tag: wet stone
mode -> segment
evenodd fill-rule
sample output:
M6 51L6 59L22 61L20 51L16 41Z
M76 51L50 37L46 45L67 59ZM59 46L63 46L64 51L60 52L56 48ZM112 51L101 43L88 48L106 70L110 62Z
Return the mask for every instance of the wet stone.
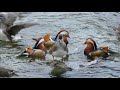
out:
M14 74L13 70L11 70L3 68L0 67L0 77L10 77L14 75Z
M52 78L63 78L63 76L62 76L65 72L70 71L71 71L73 70L64 63L65 62L55 60L51 62L49 62L50 67L51 66L53 66L53 70L52 68L50 75Z

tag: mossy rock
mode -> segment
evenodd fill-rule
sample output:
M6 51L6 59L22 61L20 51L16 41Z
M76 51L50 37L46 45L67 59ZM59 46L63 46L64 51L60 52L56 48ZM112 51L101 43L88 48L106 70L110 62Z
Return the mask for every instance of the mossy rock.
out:
M51 70L51 75L54 77L61 77L62 74L65 73L65 69L60 67L54 67L52 71Z
M62 76L65 72L73 70L71 68L67 67L68 66L64 63L66 62L55 60L53 61L45 63L47 64L53 67L53 68L50 74L51 77L53 78L57 77L55 78L63 78L63 76Z
M6 69L4 68L0 68L0 77L10 77L14 75L14 74L13 70Z
M62 75L63 74L68 71L71 71L72 69L68 67L55 66L52 70L50 74L51 75L53 76L51 77L63 78Z

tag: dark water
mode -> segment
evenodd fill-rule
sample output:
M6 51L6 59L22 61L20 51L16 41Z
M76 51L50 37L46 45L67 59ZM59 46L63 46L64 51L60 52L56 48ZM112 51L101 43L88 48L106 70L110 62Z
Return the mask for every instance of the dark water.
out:
M63 74L62 76L66 78L113 78L120 77L120 42L118 41L117 41L115 33L113 29L119 25L120 23L120 13L112 12L35 12L31 13L27 12L29 13L23 13L21 18L20 18L14 23L23 22L36 22L40 24L41 25L31 27L20 31L18 35L22 35L22 38L23 39L11 46L8 42L0 42L0 66L6 68L14 70L17 75L12 77L13 78L17 77L18 78L50 78L50 73L53 68L52 66L46 64L46 62L53 60L49 54L46 61L35 60L37 61L35 62L28 62L29 58L17 58L18 55L28 46L33 46L35 42L31 39L33 38L37 38L41 36L43 36L47 33L51 33L54 37L60 29L60 28L64 28L68 30L70 34L70 38L68 47L70 55L69 56L68 61L65 61L65 65L68 67L72 68L72 71L68 71ZM96 60L92 62L87 62L87 60L83 53L84 48L87 46L83 45L84 41L85 43L86 38L88 38L91 37L97 42L98 46L98 47L104 45L108 45L112 51L116 52L117 53L112 55L107 59L109 60L101 60L96 58Z

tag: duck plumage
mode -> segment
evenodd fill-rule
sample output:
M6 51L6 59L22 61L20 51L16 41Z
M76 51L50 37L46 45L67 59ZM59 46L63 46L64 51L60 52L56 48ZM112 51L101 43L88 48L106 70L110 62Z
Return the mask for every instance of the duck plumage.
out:
M49 52L53 57L53 61L54 59L54 57L59 57L63 59L63 57L67 55L68 53L68 48L65 42L64 43L64 38L67 38L65 36L61 35L60 34L59 38L55 43L52 48L50 48Z
M25 50L28 54L28 56L32 58L34 61L37 57L37 59L45 60L45 57L46 53L42 50L38 49L34 49L30 47L26 48Z
M96 58L94 57L102 57L102 59L106 59L108 56L109 49L108 46L103 46L99 48L98 49L96 43L92 38L88 38L88 40L87 38L85 44L87 44L87 46L84 50L84 55L87 56L88 59L93 60Z

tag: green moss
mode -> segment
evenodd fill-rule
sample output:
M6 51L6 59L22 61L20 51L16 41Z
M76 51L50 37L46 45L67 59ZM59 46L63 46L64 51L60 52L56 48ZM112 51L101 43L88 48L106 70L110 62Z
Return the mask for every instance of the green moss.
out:
M62 74L66 72L66 70L64 68L60 67L54 67L52 71L51 70L51 74L52 76L61 77Z

